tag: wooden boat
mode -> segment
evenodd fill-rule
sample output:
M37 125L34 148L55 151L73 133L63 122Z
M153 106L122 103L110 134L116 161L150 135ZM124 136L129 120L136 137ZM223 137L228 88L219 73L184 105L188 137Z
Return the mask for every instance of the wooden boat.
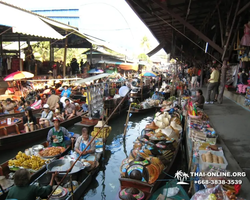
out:
M5 163L0 164L0 176L5 176L8 180L9 176L9 173L13 172L17 170L18 170L18 168L14 168L16 169L14 170L10 168L9 169L8 162L10 161L3 162ZM46 171L46 165L45 165L39 169L35 172L32 172L31 175L30 179L30 183L37 179L42 174ZM64 152L57 156L51 159L52 160L58 159L58 158L67 154L71 148L70 144L65 150ZM2 194L0 194L0 200L2 200L6 199L7 193L8 195L8 190L4 190L6 191L2 191ZM49 143L46 141L41 144L45 147L45 148L49 146ZM11 158L14 159L16 158ZM0 191L1 193L1 189Z
M134 109L131 108L130 113L137 114L141 114L151 112L156 110L156 108L154 107L150 107L152 108L140 109L136 109L132 108Z
M171 196L171 199L176 200L190 200L190 199L187 193L181 185L177 184L177 181L175 180L170 181L166 182L166 184L158 189L159 190L156 190L149 200L153 200L157 199L157 197L161 194L163 194L163 190L164 188L177 187L179 190L178 194L174 195L176 196Z
M128 178L119 178L120 183L121 187L121 190L129 187L136 188L144 192L145 198L143 199L148 200L151 196L158 188L161 183L161 181L157 181L157 180L161 180L165 178L166 178L167 175L166 175L171 169L176 159L177 154L178 154L182 139L183 138L179 139L177 147L171 161L168 165L161 173L158 178L154 183L150 184L140 181Z
M89 186L92 180L95 176L99 170L99 163L98 166L96 168L88 170L84 169L77 172L76 176L72 176L72 180L75 181L77 181L79 185L75 188L73 186L73 193L69 192L68 193L63 199L69 200L72 199L81 199L82 196L86 190ZM45 172L30 184L35 184L39 183L40 186L48 185L50 180L51 174L49 174L46 172ZM102 153L96 153L96 160L99 161L102 155ZM67 182L71 180L67 178L69 177L66 177L64 182L62 185L62 186ZM66 188L70 191L71 191L71 189L70 185ZM46 180L45 182L41 180Z
M123 99L121 96L120 98L114 99L109 99L104 101L104 109L106 113L106 114L108 118L117 106L122 100ZM110 119L114 119L115 118L122 113L127 110L129 106L128 99L125 99L123 102L112 116Z
M24 132L24 127L22 122L6 127L0 128L0 152L4 151L2 150L10 149L14 147L18 147L29 144L29 143L37 141L37 140L46 139L48 132L53 126L51 126L44 128L32 131L33 132ZM80 121L81 121L81 116L75 116L75 117L68 120L63 121L60 125L66 128ZM37 119L37 122L39 122L39 119Z
M19 118L24 116L24 112L21 112L15 111L15 113L11 114L6 114L0 115L0 120L7 118L14 118L12 117L16 118ZM35 109L37 110L32 110L33 115L37 114L42 112L42 109Z
M85 114L81 116L81 122L78 123L78 125L80 125L88 127L92 127L96 125L98 123L99 119L97 118L89 118L88 114Z

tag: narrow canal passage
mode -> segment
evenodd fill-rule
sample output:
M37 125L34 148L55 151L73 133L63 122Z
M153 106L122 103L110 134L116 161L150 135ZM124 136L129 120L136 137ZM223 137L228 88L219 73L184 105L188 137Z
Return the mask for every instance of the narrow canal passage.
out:
M123 139L124 126L126 119L126 113L123 113L115 119L111 120L109 124L112 128L112 130L109 136L105 153L104 158L100 163L101 167L96 177L94 177L88 189L85 193L82 199L89 200L105 200L103 199L112 200L119 200L118 194L120 187L119 179L120 175L120 165L122 160L126 158L129 154L133 146L133 143L140 134L145 127L148 122L147 119L149 117L153 117L155 113L154 112L150 113L137 115L135 114L130 117L129 124L129 128L127 133L125 143ZM16 155L18 151L23 151L27 148L42 142L47 139L45 138L42 140L33 144L30 144L20 149L13 148L13 149L0 156L0 163L4 162L9 159L10 159ZM69 128L69 131L77 133L81 133L82 126L73 126ZM180 156L178 165L176 165L176 170L180 168L184 169L185 165L184 162L181 156ZM181 152L180 155L186 155Z

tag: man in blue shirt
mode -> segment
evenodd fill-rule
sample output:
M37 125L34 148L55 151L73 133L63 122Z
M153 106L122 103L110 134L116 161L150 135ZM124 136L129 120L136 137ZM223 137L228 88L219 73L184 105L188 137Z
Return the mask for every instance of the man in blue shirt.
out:
M153 100L160 100L161 99L158 92L159 91L155 91L155 92L152 97Z
M64 90L61 92L61 96L62 98L65 92L67 94L67 98L69 98L71 94L71 92L69 88L68 90L68 86L64 86Z

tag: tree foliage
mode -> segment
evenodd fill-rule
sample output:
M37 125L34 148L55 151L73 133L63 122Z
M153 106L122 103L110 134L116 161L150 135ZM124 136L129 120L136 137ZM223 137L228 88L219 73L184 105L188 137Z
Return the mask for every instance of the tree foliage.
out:
M41 61L49 61L50 57L50 43L46 41L44 42L39 42L34 45L32 45L33 52L35 56L35 59L37 59ZM76 58L79 63L82 58L85 62L86 60L87 56L81 53L83 53L85 49L81 48L78 49L74 48L68 48L67 51L67 63L71 63L69 62L73 59L71 58ZM64 57L64 48L54 48L54 61L63 61Z

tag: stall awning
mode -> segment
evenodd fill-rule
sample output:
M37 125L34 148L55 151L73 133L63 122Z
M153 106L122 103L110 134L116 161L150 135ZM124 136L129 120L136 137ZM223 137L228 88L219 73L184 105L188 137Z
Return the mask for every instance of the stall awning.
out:
M64 37L51 27L43 21L37 16L32 13L32 12L16 7L0 1L0 25L6 26L8 27L12 27L12 32L14 33L18 33L22 34L35 36L47 38L59 39L63 39Z
M131 64L127 63L123 63L119 65L119 68L125 70L131 70L138 71L138 64Z
M95 81L93 80L98 80L98 79L110 76L110 74L106 73L102 73L104 74L98 74L100 75L93 76L79 80L74 83L78 84L82 84L88 82Z

